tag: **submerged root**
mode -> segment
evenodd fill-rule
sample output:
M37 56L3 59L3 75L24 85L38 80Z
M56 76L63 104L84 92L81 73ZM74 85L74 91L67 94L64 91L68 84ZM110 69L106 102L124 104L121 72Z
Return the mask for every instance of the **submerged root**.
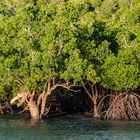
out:
M140 104L139 99L137 95L137 94L130 93L132 94L125 93L121 94L123 93L117 95L117 94L112 96L109 107L105 115L105 118L110 119L121 120L125 119L126 120L130 119L131 120L139 120L140 118Z

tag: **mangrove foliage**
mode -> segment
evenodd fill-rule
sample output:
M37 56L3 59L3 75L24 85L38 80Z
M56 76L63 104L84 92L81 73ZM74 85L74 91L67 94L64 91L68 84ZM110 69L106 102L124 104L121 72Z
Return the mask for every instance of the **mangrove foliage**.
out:
M30 114L33 119L40 119L48 114L51 110L51 100L58 100L59 103L56 105L55 110L63 110L70 100L69 106L73 106L73 111L78 105L84 107L83 112L87 111L92 113L94 118L113 119L127 119L136 120L140 119L140 97L139 93L140 81L140 0L52 0L2 0L0 3L0 113L14 113L15 105L22 112L29 110ZM77 99L71 97L75 97L75 94Z

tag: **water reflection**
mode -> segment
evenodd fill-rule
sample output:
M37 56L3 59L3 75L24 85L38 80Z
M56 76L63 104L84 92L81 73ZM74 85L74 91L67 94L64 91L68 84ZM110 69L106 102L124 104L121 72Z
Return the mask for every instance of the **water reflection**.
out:
M131 139L135 140L139 140L140 136L140 122L117 121L104 121L94 120L90 118L88 118L77 116L73 116L69 116L54 118L49 118L45 120L39 121L31 120L27 117L0 117L0 140L56 140L87 140L131 140Z

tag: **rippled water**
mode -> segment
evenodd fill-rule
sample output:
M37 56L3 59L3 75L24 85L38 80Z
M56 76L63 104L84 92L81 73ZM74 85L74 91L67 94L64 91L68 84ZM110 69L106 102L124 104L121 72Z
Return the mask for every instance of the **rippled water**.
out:
M49 118L45 120L39 122L35 122L31 120L30 120L26 117L16 117L18 116L11 117L1 116L0 119L0 140L140 140L140 122L117 121L96 121L90 118L88 118L77 116L68 115L68 116L53 118Z

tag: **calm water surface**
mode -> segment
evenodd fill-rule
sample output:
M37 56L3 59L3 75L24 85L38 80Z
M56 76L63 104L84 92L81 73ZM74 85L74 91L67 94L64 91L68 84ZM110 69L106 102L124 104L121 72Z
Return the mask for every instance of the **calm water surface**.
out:
M53 118L49 118L45 120L39 122L35 122L31 120L26 117L16 117L18 116L11 117L1 116L0 119L0 140L140 140L140 122L115 121L96 121L90 118L85 117L68 115L68 116Z

